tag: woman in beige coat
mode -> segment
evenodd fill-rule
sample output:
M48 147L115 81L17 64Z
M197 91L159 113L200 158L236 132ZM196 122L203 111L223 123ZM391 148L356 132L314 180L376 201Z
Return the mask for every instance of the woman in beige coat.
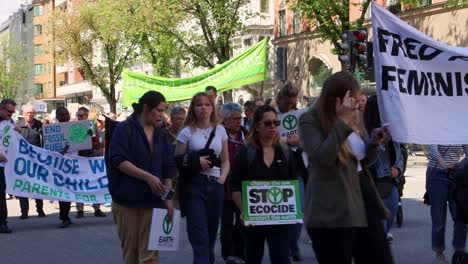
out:
M361 123L358 108L358 99L361 94L359 85L353 75L347 72L339 72L334 74L326 80L320 97L315 106L301 116L299 126L299 132L304 150L309 156L309 179L305 195L305 224L313 243L313 248L319 263L338 263L342 264L351 263L354 257L355 263L392 263L390 252L386 243L382 227L378 219L385 216L386 210L376 191L373 183L366 172L366 166L372 162L377 156L378 145L388 139L389 135L387 130L381 130L369 139ZM386 249L390 261L380 261L376 262L377 254L373 258L371 248L361 251L364 245L373 246L378 244ZM382 230L375 232L369 227ZM373 251L381 251L378 247ZM368 231L374 232L371 236Z

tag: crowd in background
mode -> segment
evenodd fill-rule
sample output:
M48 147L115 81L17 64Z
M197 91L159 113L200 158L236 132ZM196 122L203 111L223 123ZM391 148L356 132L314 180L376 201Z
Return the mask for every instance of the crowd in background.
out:
M392 140L390 130L397 129L381 122L376 95L368 96L361 92L359 84L349 72L337 72L326 80L319 99L299 118L299 133L281 137L277 131L280 124L278 115L297 110L298 89L292 83L285 83L274 99L246 101L243 106L233 102L216 105L217 91L213 85L194 95L188 108L173 107L167 118L165 114L169 106L162 94L155 91L145 93L133 107L133 114L115 126L110 140L106 143L105 116L95 117L97 131L92 149L69 153L85 157L103 156L106 145L110 148L106 160L113 216L118 229L124 263L158 263L158 252L147 250L153 208L167 208L168 217L173 218L175 208L179 208L186 219L187 233L193 252L193 263L214 263L216 236L220 233L221 255L225 263L262 263L265 241L268 245L271 263L285 264L303 260L298 244L302 229L306 230L311 239L312 248L319 263L394 263L389 243L394 239L390 232L394 223L402 193L408 152L403 145ZM253 180L269 181L282 180L299 180L300 199L304 215L304 224L246 226L243 219L242 182ZM456 205L450 195L449 172L468 151L468 145L444 146L430 145L426 180L427 200L431 207L432 233L432 248L436 253L435 263L448 263L444 255L447 205L452 215L456 215ZM10 122L33 145L42 146L42 123L35 118L33 105L22 106L24 119L14 124L11 118L16 106L14 100L4 99L0 104L1 127ZM466 226L454 218L454 236L453 245L458 255L465 253ZM72 224L69 216L71 203L59 201L61 227L66 228ZM5 201L0 199L0 233L9 233ZM56 109L57 122L70 122L70 114L65 107ZM27 219L29 210L28 198L18 197L21 207L21 219ZM88 108L80 107L76 114L77 120L89 120ZM0 169L0 197L6 197L3 165ZM35 200L38 217L45 217L42 200ZM175 199L160 199L168 189L175 189ZM83 204L76 204L76 218L84 217ZM93 204L95 217L105 217L98 204ZM108 120L115 119L115 114L109 114ZM0 155L0 162L6 162L5 157Z

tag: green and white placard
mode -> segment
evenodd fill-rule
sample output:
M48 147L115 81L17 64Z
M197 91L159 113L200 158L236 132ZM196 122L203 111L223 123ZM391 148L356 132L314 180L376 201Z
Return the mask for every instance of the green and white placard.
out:
M291 180L287 181L242 181L243 210L244 220L246 225L273 225L288 224L303 223L303 214L301 208L299 189L299 184L297 180Z
M173 220L169 220L167 213L167 209L162 209L154 208L153 211L149 242L148 245L148 250L171 251L176 251L179 249L180 233L180 221L181 215L180 210L175 210Z

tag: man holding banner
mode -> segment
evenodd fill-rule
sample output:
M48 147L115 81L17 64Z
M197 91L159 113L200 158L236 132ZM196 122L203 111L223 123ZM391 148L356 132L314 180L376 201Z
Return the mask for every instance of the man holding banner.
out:
M20 134L31 144L38 147L43 147L42 132L42 123L35 118L36 112L33 104L25 104L22 109L24 119L18 121L17 124L20 130ZM28 219L29 203L29 197L18 197L20 202L21 212L20 219ZM43 210L43 199L35 199L37 214L38 212L38 217L46 217L45 213Z
M69 215L71 208L71 202L63 201L59 201L59 217L62 222L59 227L62 228L68 228L72 223L69 217ZM59 123L60 122L69 122L70 120L70 114L68 110L64 107L58 107L56 110L56 117ZM68 145L63 148L61 152L63 155L68 152ZM71 154L78 154L75 152L73 153L68 153Z
M6 153L0 153L0 233L11 233L12 231L7 225L7 215L8 215L5 195L6 186L5 173L4 169L6 161ZM14 125L14 123L11 118L15 112L16 102L11 99L3 99L0 103L0 139L5 140L3 137Z

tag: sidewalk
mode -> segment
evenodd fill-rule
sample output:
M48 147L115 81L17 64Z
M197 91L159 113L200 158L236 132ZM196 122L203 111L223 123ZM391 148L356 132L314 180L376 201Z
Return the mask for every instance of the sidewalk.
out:
M428 161L427 157L425 156L424 152L420 151L421 152L415 152L415 156L409 155L407 162L407 167L427 167Z

